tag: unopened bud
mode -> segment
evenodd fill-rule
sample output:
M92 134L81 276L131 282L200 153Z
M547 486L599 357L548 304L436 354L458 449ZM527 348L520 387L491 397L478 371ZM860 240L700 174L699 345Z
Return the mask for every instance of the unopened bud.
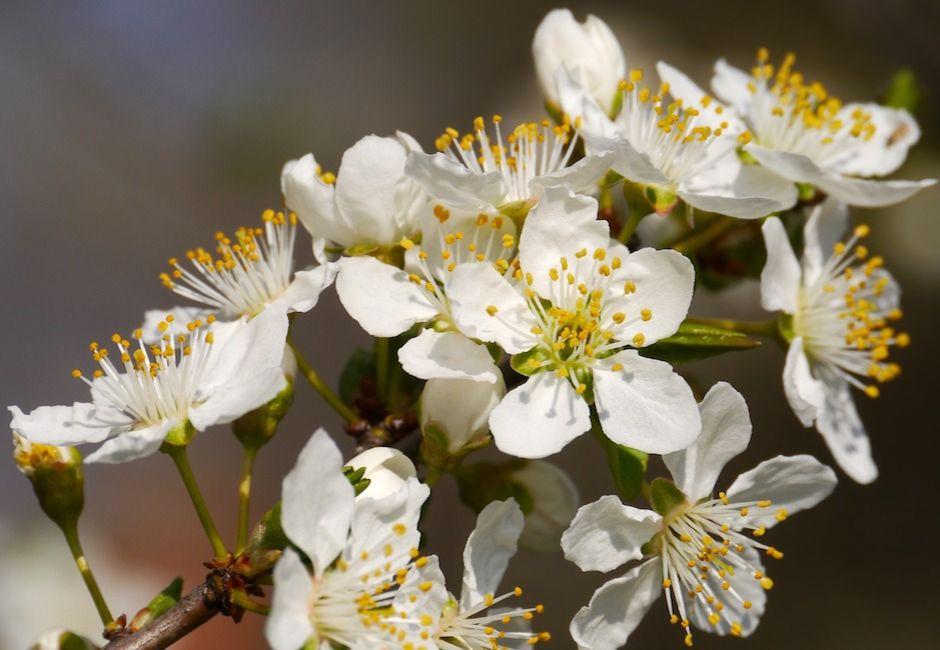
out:
M70 525L77 521L84 504L82 459L80 454L75 448L32 443L17 433L13 431L14 459L19 470L30 479L42 510L54 522L60 526Z
M245 448L259 449L275 435L279 424L291 406L294 392L294 385L292 377L285 375L287 380L285 388L267 403L235 420L232 424L233 432Z
M490 441L488 423L489 414L498 404L505 392L505 385L500 373L495 382L477 381L469 379L432 379L427 381L420 400L420 419L423 438L422 455L432 466L444 467L451 457L460 457L473 450L486 445Z
M353 482L358 497L380 499L395 493L406 484L407 480L416 476L416 468L410 459L397 449L386 447L375 447L359 454L347 463L347 475Z
M60 629L53 629L47 631L40 636L36 643L31 646L29 650L95 650L98 648L92 642L85 638L77 635L72 632Z

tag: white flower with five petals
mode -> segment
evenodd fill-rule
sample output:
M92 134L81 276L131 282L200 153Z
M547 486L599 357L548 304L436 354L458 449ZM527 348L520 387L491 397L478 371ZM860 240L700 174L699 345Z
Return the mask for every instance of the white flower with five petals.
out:
M411 476L393 493L356 499L353 488L342 471L343 463L339 450L322 428L311 437L299 456L295 466L283 481L281 522L288 539L310 559L312 574L296 551L289 547L275 566L272 607L264 632L273 650L296 650L302 647L328 648L335 644L354 650L389 650L421 646L421 639L403 626L390 625L391 603L402 594L413 560L420 559L417 550L420 536L417 527L420 510L430 491Z
M906 199L921 189L936 184L934 179L911 181L871 179L891 174L902 164L910 147L919 140L920 130L914 118L905 110L886 107L871 103L842 103L817 82L807 83L802 74L794 70L795 56L788 53L778 69L768 63L769 54L763 47L758 53L756 65L750 75L719 59L711 84L716 95L730 107L749 129L744 151L762 166L793 183L810 184L839 200L855 206L874 207L889 205ZM698 101L689 95L685 101Z
M580 648L587 650L613 650L624 644L655 601L664 594L671 622L681 625L686 645L692 645L692 628L745 637L754 630L764 610L767 592L773 585L762 564L760 553L780 560L782 552L759 541L767 530L796 512L813 507L832 492L837 481L833 471L810 456L774 457L739 476L725 492L713 495L715 483L724 465L747 447L752 431L745 399L728 384L718 382L701 402L702 428L700 437L688 449L663 456L676 484L658 478L651 487L658 512L623 505L618 498L609 495L581 508L561 541L566 557L585 571L610 571L626 562L645 558L642 563L600 587L571 621L570 632ZM668 496L657 500L657 493Z
M588 397L592 395L604 434L616 442L653 453L665 453L686 447L698 433L699 416L690 388L669 364L640 356L636 350L674 333L688 312L695 274L689 261L677 252L645 249L632 253L609 237L607 223L597 219L597 201L559 189L551 189L528 217L521 237L518 258L503 274L492 263L462 264L452 274L449 286L453 316L461 333L476 339L498 343L509 354L527 353L515 366L530 376L526 383L510 391L491 413L489 423L497 445L503 452L532 459L555 453L591 427Z
M769 219L762 227L767 250L767 262L761 275L761 295L764 308L788 315L784 329L790 341L783 377L785 393L793 410L805 427L815 424L839 464L856 482L867 483L878 477L865 429L852 399L852 386L875 398L879 393L878 385L899 375L900 366L888 360L890 347L909 345L908 334L896 331L892 324L901 318L899 285L883 267L883 258L871 255L866 247L858 242L870 232L867 226L858 226L846 243L838 240L847 229L848 217L846 206L830 198L815 209L804 228L804 249L801 263L794 253L782 223L777 218Z
M179 433L189 426L201 431L212 425L228 423L275 397L286 385L281 364L287 330L287 320L282 313L263 312L249 321L217 324L212 317L190 323L186 334L171 334L171 323L164 320L157 326L162 336L157 344L145 344L142 330L134 331L133 343L116 334L112 337L119 358L113 363L107 349L97 343L91 343L92 356L99 366L90 380L76 369L72 376L82 379L90 388L92 401L58 406L42 406L25 415L16 405L8 408L13 415L10 427L34 443L71 446L83 444L104 443L85 459L86 463L102 462L115 463L137 459L156 452L169 433Z
M622 108L612 120L568 70L563 68L556 73L563 107L568 114L581 117L581 131L590 152L612 152L612 168L626 179L644 188L644 193L656 212L669 214L680 199L693 208L741 218L757 218L792 206L797 200L796 190L791 184L756 166L743 165L735 154L737 143L734 125L721 106L713 102L693 105L679 101L669 101L668 95L674 92L671 84L664 79L658 90L642 84L643 70L630 70L629 80L621 82Z
M619 83L625 74L625 56L617 39L607 24L597 16L589 15L583 23L579 23L568 9L554 9L546 15L537 28L533 38L532 49L537 78L547 100L556 105L561 102L554 75L562 65L572 71L581 81L592 98L608 113L613 109Z

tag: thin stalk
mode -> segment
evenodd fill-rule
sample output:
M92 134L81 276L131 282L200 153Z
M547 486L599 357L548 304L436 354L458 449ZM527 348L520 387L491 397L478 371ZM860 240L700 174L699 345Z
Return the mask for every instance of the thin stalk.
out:
M247 544L249 524L251 486L253 469L259 448L244 445L240 479L238 489L239 498L236 549L236 555L243 553Z
M176 466L185 487L190 497L197 515L210 543L216 558L224 558L228 555L228 551L220 535L197 483L188 459L188 455L185 446L171 445L167 444L164 451L170 456Z
M628 216L626 220L623 224L617 238L619 242L626 244L632 236L644 215L642 214L640 210L630 206Z
M386 401L388 397L389 369L389 359L390 347L388 338L380 337L375 340L374 351L375 359L376 389L382 401Z
M671 248L682 253L692 253L716 239L736 225L736 221L733 217L722 216L714 221L704 228L693 232L687 236L672 244Z
M231 593L231 600L233 604L243 609L260 615L267 616L270 611L270 606L253 600L248 594L240 590L233 590Z
M689 317L686 322L697 324L712 326L734 331L749 335L760 336L777 339L782 338L776 318L765 321L743 321L728 319Z
M77 528L77 520L61 527L71 553L95 606L102 623L106 627L113 624L114 620L104 597L98 585L95 577L86 559L81 545Z
M359 418L352 408L343 402L339 397L322 379L306 360L292 340L288 338L288 343L295 355L299 370L311 385L338 414L348 423L356 422Z

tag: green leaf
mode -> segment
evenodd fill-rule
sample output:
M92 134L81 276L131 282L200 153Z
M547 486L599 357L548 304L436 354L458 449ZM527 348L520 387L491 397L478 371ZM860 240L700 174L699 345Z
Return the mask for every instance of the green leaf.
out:
M371 350L357 348L348 359L340 374L339 381L339 390L341 399L346 403L351 403L358 392L362 379L375 373L374 355Z
M637 497L642 491L642 486L648 462L648 455L641 451L615 443L604 436L600 434L603 439L609 467L614 483L625 500L631 500Z
M150 624L179 602L182 592L183 581L181 577L177 577L166 587L153 598L147 606L138 612L131 622L129 627L134 631L142 629Z
M661 477L653 480L650 485L650 502L654 511L663 516L665 516L678 506L688 502L685 496L672 481Z
M255 527L249 539L245 553L248 557L250 569L250 575L257 575L270 569L283 550L290 543L283 530L280 517L281 503L279 502L264 515Z
M750 349L761 345L759 340L738 332L710 325L683 322L675 334L639 350L642 356L678 364L703 359L724 353Z
M904 68L897 71L892 77L884 97L883 103L887 106L895 108L901 108L913 113L917 110L920 102L920 93L914 71Z

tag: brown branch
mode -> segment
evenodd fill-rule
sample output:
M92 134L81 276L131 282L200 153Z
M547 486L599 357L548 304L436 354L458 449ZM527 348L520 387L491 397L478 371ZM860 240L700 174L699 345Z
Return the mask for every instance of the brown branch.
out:
M224 609L226 601L226 593L220 593L220 583L214 576L210 575L207 580L181 599L177 604L145 628L137 632L111 640L102 650L159 650L166 648L208 621Z

